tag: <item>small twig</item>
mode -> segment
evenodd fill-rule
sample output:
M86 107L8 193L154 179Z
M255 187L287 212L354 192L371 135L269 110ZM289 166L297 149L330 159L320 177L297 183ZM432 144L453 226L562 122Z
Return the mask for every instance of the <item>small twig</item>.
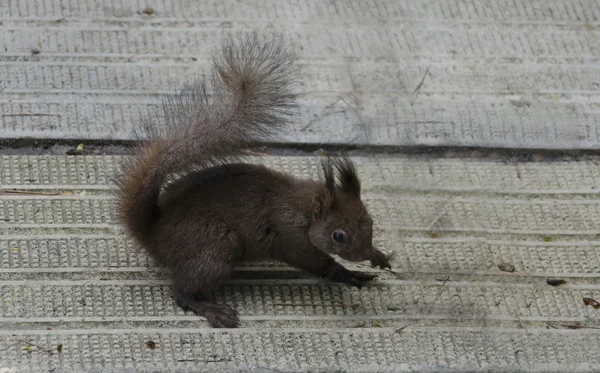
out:
M338 98L336 101L331 104L327 106L312 119L299 129L301 130L299 131L303 131L306 129L313 123L318 119L322 117L325 112L326 112L335 105L342 100L342 98Z
M204 360L196 359L178 359L177 362L200 362L209 363L222 362L231 361L231 359L229 358L221 358L217 359L208 359Z
M308 306L307 304L291 303L273 303L272 306L300 306L304 307Z
M29 195L33 195L52 196L56 196L61 195L57 192L50 192L52 193L46 192L40 192L21 190L0 190L0 195L3 194L8 194Z
M385 268L386 269L382 269L386 272L388 272L399 278L403 278L403 275L400 273L391 269Z
M395 123L400 124L449 124L453 122L443 121L436 121L432 120L430 121L400 121Z
M306 96L318 93L332 93L337 94L341 96L350 96L354 98L354 99L358 99L356 95L351 91L347 92L341 91L319 90L317 91L308 91L303 93L304 96Z
M520 181L521 179L521 172L520 167L518 162L515 162L515 167L517 176Z
M416 96L418 96L426 78L429 73L430 67L429 65L426 70L420 82L415 89L412 94Z
M432 229L434 225L438 223L438 222L442 217L448 213L447 206L448 208L448 203L446 203L443 208L441 213L438 214L430 224L427 229L428 231ZM441 226L440 227L441 229Z
M443 282L440 288L436 297L430 306L426 314L430 314L433 309L433 307L438 299L439 299L443 291L446 284L450 279L449 275ZM399 333L399 332L420 322L422 320L416 320L413 322L408 324L401 327L395 329L394 331Z
M360 123L364 126L364 122L362 119L362 117L354 107L354 106L347 102L345 98L349 96L353 98L358 101L357 96L351 92L346 93L342 93L341 97L340 97L334 102L327 106L312 119L299 129L303 131L309 127L313 123L318 119L322 117L326 112L338 103L341 102L345 103L355 115L359 119Z
M5 117L61 117L61 115L59 114L43 114L29 113L31 114L25 113L21 113L19 114L3 114L0 116Z
M30 340L17 339L17 341L23 344L27 347L34 347L37 349L35 350L31 349L27 352L34 352L36 351L48 354L49 355L53 355L53 350L51 349L42 348L40 347Z
M364 123L361 116L356 109L343 98L339 99L346 104L349 107L359 120L362 126L363 122Z
M569 329L600 329L600 327L589 326L576 324L561 324L561 326L566 328Z

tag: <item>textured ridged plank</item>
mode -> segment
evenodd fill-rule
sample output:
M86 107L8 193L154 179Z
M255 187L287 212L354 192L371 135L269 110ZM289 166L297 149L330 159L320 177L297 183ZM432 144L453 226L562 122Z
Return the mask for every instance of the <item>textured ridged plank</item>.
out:
M423 317L435 315L441 319L457 317L465 318L477 324L483 320L506 319L527 321L533 319L585 322L589 326L600 326L600 315L597 310L585 305L581 299L600 295L600 285L580 285L576 287L552 287L545 284L525 284L399 280L385 280L359 290L343 284L320 285L317 281L302 281L301 285L294 280L254 280L239 279L215 292L214 298L217 302L232 305L244 316L259 316L267 320L288 317L292 319L284 326L294 327L293 318L301 319L307 316L321 316L325 319L330 316L371 316L384 318L396 315ZM13 322L17 318L25 322L29 319L43 318L63 323L91 318L115 318L124 323L131 317L151 316L168 318L185 314L171 299L171 289L166 280L96 280L62 281L0 281L0 289L3 295L3 303L0 307L0 323ZM405 322L399 321L392 326L401 327Z
M287 20L304 21L324 20L331 21L363 20L376 18L402 20L411 19L434 22L496 22L511 23L565 23L580 24L585 21L596 22L600 20L600 6L594 0L572 1L553 1L535 0L524 2L514 2L510 0L470 0L455 2L440 0L424 2L417 0L370 2L358 0L346 1L342 3L331 3L314 0L300 2L271 0L265 1L248 1L241 4L233 0L223 1L215 0L184 3L176 0L166 0L153 3L154 17L178 19L184 18L261 20L270 21L283 18ZM82 17L118 19L138 19L146 5L137 1L93 0L38 0L20 1L13 0L0 3L0 13L11 20L62 17Z
M473 96L479 94L514 94L532 91L537 95L559 95L564 94L589 96L589 100L596 100L600 70L597 66L539 64L530 66L526 71L518 64L495 63L491 66L480 64L468 68L459 62L432 63L420 63L410 60L395 63L381 62L345 64L325 61L316 64L309 60L298 64L302 78L298 90L312 92L324 91L321 96L332 96L328 91L336 91L341 93L354 91L363 94L382 92L404 96L411 94L428 68L427 84L419 91L424 94L442 94L453 93L457 95ZM6 84L4 93L34 96L40 93L74 93L86 96L97 94L125 96L132 100L139 96L171 94L176 88L195 77L205 76L208 72L207 62L127 64L88 62L55 62L43 60L35 63L27 64L20 62L0 62L0 79ZM523 106L532 104L525 101L514 101ZM494 75L488 75L493 67Z
M260 367L285 371L331 370L354 371L460 371L511 370L516 366L523 371L590 371L595 364L600 313L582 301L584 297L600 298L597 280L600 263L598 182L600 169L594 162L495 162L482 160L436 159L400 156L356 159L364 182L364 197L377 221L375 244L393 253L394 273L372 270L381 276L373 285L360 289L327 283L278 263L257 262L240 265L231 281L213 295L217 301L235 306L242 315L242 329L231 331L209 330L204 319L181 311L172 301L169 276L124 236L119 234L111 192L119 156L32 156L26 157L4 156L0 158L0 187L60 194L51 196L0 194L0 294L0 369L31 370L92 371L100 366L119 372L132 367L138 371L207 370L233 371ZM251 159L299 176L318 177L318 159L270 156ZM546 283L547 276L566 280L566 284L555 288ZM513 264L515 273L501 272L499 263ZM369 270L367 265L353 264L352 269ZM583 328L571 331L555 330L579 326ZM145 344L152 339L156 347L152 350Z
M504 194L600 194L600 167L593 161L569 162L519 162L485 161L458 159L427 159L416 157L397 156L393 157L354 158L363 184L369 188L384 188L388 190L411 190L449 192L480 192ZM0 177L2 188L50 188L67 190L74 189L105 189L112 185L118 171L119 156L0 156ZM250 161L264 164L270 167L302 177L318 177L320 170L319 158L313 157L270 157L250 158Z
M516 233L549 235L600 234L600 200L553 200L549 199L527 200L477 198L467 199L459 197L421 197L370 193L363 198L376 222L377 228L390 232L411 231ZM14 197L14 199L0 199L0 228L29 227L35 229L37 224L46 228L68 228L69 224L92 228L113 224L117 225L115 200L101 199L91 199L91 197L37 197Z
M395 252L394 270L398 272L447 272L467 274L507 275L497 269L498 264L511 263L515 266L516 274L530 276L547 276L600 277L600 241L552 242L544 242L533 237L528 240L519 241L460 238L453 239L409 237L405 236L398 238L381 234L375 238L377 245ZM122 236L105 235L56 237L51 235L32 238L24 236L0 239L0 274L15 277L20 273L24 275L32 272L65 273L73 272L83 274L88 271L105 271L144 272L149 268L155 268L156 264L152 261L129 240ZM246 263L243 268L259 267L268 272L267 266L273 270L284 270L285 266L274 263L261 263Z
M555 1L551 5L531 0L522 5L512 2L437 1L420 4L413 1L391 2L284 3L260 1L240 4L205 1L191 3L173 0L149 5L131 1L106 1L99 5L47 1L9 2L0 8L7 15L0 28L4 37L0 41L0 124L5 138L24 137L119 140L132 138L131 124L164 94L204 70L208 52L225 34L257 27L284 30L301 58L301 83L298 91L307 94L303 108L289 134L279 139L283 143L350 143L358 145L400 145L512 147L533 148L598 148L598 87L597 83L598 5L593 2Z
M531 163L420 159L413 156L358 160L365 196L377 220L376 244L394 253L394 273L380 271L379 285L360 289L328 284L275 263L257 263L241 266L232 282L216 294L217 299L241 308L244 329L229 331L210 330L202 318L180 312L171 301L168 277L115 228L114 201L107 199L117 167L115 157L0 157L0 187L63 194L47 197L0 195L0 224L0 372L171 371L413 371L525 371L592 372L599 366L598 311L582 303L582 297L600 298L597 281L600 264L598 213L600 167L592 162ZM208 50L226 33L252 27L285 29L300 57L302 112L284 142L563 148L598 148L598 49L600 5L593 0L511 0L293 1L71 0L10 0L0 2L0 137L81 138L127 139L132 121L174 87L205 70ZM260 161L299 175L315 177L319 167L315 159L269 157ZM549 276L566 279L567 285L551 287L544 280ZM515 273L499 271L499 263L513 264Z
M327 26L319 24L300 31L300 27L288 28L286 33L293 44L302 50L302 57L320 59L340 58L344 56L369 59L390 58L389 48L401 55L417 55L425 57L454 55L471 57L502 58L580 58L597 56L600 34L594 30L587 30L583 27L576 30L565 29L548 26L537 26L532 29L507 27L498 29L478 28L450 25L407 29L400 26L383 27L358 25L350 29L343 26ZM117 26L97 27L62 27L58 26L39 28L0 26L4 34L5 56L17 53L31 53L31 48L38 48L40 39L46 41L42 44L43 52L49 55L55 54L128 55L135 54L157 56L177 55L182 56L195 56L214 47L217 41L224 37L230 31L209 25L201 27L174 28L169 26L131 29ZM238 24L235 29L239 30L252 25ZM276 25L280 29L284 30L282 25ZM310 42L317 39L318 43Z
M110 366L116 373L134 369L141 372L153 372L177 369L181 371L236 371L245 370L271 372L324 371L391 372L434 372L442 370L452 372L473 371L477 372L498 371L512 371L516 365L525 371L590 372L600 363L597 352L600 345L598 333L579 331L526 331L517 329L502 331L466 330L462 331L418 329L397 334L388 329L378 330L345 329L337 331L302 331L208 332L201 330L180 331L166 330L124 330L114 334L84 330L65 333L49 332L42 334L26 332L0 336L0 345L10 358L2 361L1 366L13 368L26 368L38 371L60 367L63 372L80 372L84 370L100 369ZM27 352L22 349L33 344L35 352ZM58 343L63 346L63 353L54 352ZM155 350L147 347L148 341L154 342ZM43 353L44 348L52 353Z

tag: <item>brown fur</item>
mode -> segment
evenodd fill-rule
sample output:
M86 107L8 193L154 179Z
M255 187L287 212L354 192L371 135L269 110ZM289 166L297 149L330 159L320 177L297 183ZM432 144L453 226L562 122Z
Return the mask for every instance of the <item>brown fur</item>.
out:
M244 152L254 144L268 139L285 125L296 105L290 87L293 59L278 37L253 33L241 39L226 41L214 61L214 69L208 84L198 83L187 87L163 106L163 113L156 113L142 122L142 128L149 137L136 157L126 160L118 184L119 213L126 230L157 260L171 270L174 281L175 298L178 305L205 317L213 327L237 327L239 320L236 311L229 307L208 302L206 296L231 276L234 267L242 261L265 258L278 259L328 279L358 286L376 276L350 271L334 261L330 253L354 261L370 260L372 265L390 268L387 257L372 246L372 220L360 198L360 182L351 159L328 157L323 165L325 179L321 181L297 179L265 167L241 162ZM186 173L167 186L167 178L182 173ZM344 238L342 243L334 241L334 236Z

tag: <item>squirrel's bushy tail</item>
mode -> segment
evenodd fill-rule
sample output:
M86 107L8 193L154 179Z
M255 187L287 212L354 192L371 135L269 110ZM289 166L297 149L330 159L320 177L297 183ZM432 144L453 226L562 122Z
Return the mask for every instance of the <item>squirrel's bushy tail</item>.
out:
M158 215L157 203L161 187L169 174L228 162L242 155L247 148L258 142L268 140L286 124L295 107L295 95L291 92L293 56L285 45L280 35L255 32L242 37L227 39L213 59L213 67L208 79L185 86L178 94L166 100L159 111L142 120L141 131L147 139L136 156L123 162L122 175L117 183L119 215L128 232L143 244L149 237Z

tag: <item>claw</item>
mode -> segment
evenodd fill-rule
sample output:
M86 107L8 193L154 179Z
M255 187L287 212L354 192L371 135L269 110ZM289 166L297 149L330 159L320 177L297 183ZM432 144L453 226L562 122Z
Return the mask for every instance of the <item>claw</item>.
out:
M379 250L375 249L374 249L372 258L371 259L371 266L374 267L379 267L383 269L387 268L391 270L391 265L389 261L389 257Z

